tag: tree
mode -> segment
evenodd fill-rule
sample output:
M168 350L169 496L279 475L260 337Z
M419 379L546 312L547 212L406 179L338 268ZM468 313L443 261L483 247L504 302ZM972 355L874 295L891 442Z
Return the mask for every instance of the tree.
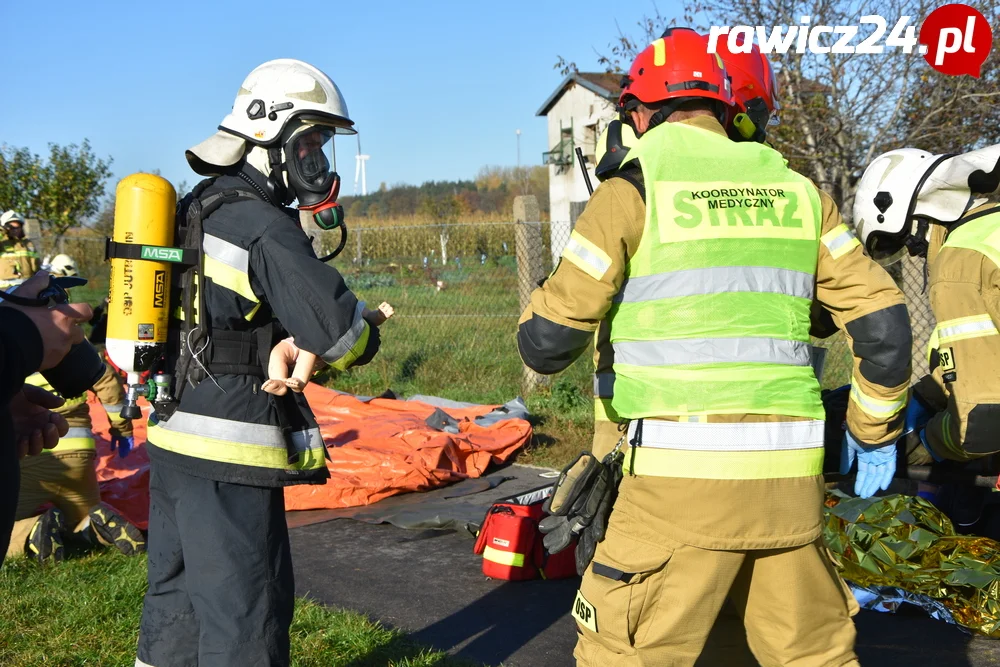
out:
M37 191L42 166L39 157L31 153L29 149L11 147L5 144L0 147L0 209L24 212L31 210L32 200L32 193Z
M946 76L931 69L919 55L888 46L882 54L826 54L796 53L794 47L785 54L768 55L778 71L781 124L769 131L769 141L786 156L792 166L832 195L846 217L850 217L856 185L865 167L880 153L897 147L914 146L937 152L958 152L1000 142L1000 63L996 56L985 62L981 78ZM936 6L926 0L753 0L735 5L727 0L687 0L681 25L692 25L707 33L709 26L762 26L769 33L772 26L798 26L803 17L810 17L810 25L842 26L858 25L861 15L885 16L890 32L898 17L909 16L914 26ZM662 16L657 9L655 16L644 16L631 34L621 31L598 57L608 71L623 71L639 51L678 21ZM968 0L995 25L995 0ZM863 25L852 43L856 45L873 32L873 24ZM555 67L572 70L576 65L560 58ZM1000 34L994 34L994 52L1000 42Z
M110 176L111 158L104 160L94 155L88 141L84 140L79 146L72 144L65 146L50 143L48 159L44 160L27 149L4 146L0 147L0 207L16 209L27 215L39 218L42 230L58 240L71 228L81 225L98 212L106 181Z

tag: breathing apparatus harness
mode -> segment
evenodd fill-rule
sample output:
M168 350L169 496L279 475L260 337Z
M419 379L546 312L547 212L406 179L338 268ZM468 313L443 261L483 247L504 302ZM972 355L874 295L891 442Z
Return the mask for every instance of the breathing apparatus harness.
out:
M207 378L219 386L215 376L221 374L250 376L262 381L266 380L269 355L277 341L287 336L280 324L265 311L258 312L254 319L266 318L267 322L247 331L215 330L211 328L203 285L207 284L203 269L202 252L205 219L224 205L241 201L264 201L273 204L274 198L241 170L238 175L249 187L229 189L204 197L204 192L216 182L214 178L204 180L178 203L175 219L177 248L164 248L106 240L105 259L150 260L150 248L161 251L154 258L161 262L169 254L174 265L171 300L172 308L165 353L150 368L151 384L129 388L127 403L134 407L139 395L148 395L160 420L168 420L179 404L185 392ZM286 441L289 465L299 459L291 437L290 413L295 409L294 396L290 393L283 396L268 395ZM340 247L322 260L327 262L339 253L347 241L345 231Z

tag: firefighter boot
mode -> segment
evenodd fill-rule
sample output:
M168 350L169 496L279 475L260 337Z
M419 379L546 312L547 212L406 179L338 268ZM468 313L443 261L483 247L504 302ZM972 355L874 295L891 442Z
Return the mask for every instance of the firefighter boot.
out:
M39 517L32 528L26 541L25 552L27 556L34 559L40 563L44 563L50 559L54 562L62 562L65 558L65 549L63 539L63 534L66 528L64 516L60 510L51 508Z
M91 532L98 543L108 546L113 546L127 556L146 551L146 539L139 529L109 507L103 504L92 509L89 515Z

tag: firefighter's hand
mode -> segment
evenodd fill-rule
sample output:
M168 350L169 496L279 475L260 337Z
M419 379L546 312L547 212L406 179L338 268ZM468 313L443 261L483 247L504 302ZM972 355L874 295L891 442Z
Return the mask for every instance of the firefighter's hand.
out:
M0 306L20 310L32 320L41 336L43 344L43 358L40 368L34 370L46 370L54 367L66 356L72 345L84 341L84 331L80 325L91 320L94 312L88 304L61 304L48 307L35 307L15 305L9 301L4 301ZM28 298L36 297L38 293L49 285L50 277L46 271L40 271L17 288L16 295Z
M855 492L859 497L868 498L875 494L879 489L886 490L891 482L896 469L896 441L887 445L871 448L866 448L847 431L842 444L840 473L844 475L848 474L852 468L855 456L858 460L858 472L855 483Z
M56 446L60 438L68 433L68 424L63 416L50 410L64 404L63 399L38 387L26 384L11 400L9 407L13 422L18 457L22 458L26 455L37 455L44 449L50 449Z

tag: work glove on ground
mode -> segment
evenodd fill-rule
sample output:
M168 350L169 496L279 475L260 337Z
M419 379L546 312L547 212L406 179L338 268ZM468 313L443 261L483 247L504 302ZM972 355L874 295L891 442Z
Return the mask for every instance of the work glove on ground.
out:
M116 451L117 449L120 458L126 458L134 447L134 436L125 436L119 433L112 431L111 436L111 450Z
M896 441L887 445L870 448L866 448L847 431L842 442L840 472L843 476L850 472L856 456L858 463L858 471L855 483L855 492L859 497L868 498L875 494L878 489L886 490L891 482L896 469Z

